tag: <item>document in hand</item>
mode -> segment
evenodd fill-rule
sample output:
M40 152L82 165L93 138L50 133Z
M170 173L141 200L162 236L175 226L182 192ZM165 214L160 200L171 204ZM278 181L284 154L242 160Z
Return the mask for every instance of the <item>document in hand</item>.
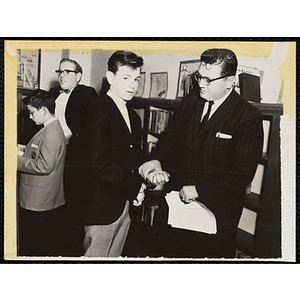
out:
M173 191L166 195L166 200L169 207L168 224L172 226L172 227L202 232L210 234L216 234L217 232L216 220L214 214L204 205L199 202L194 201L189 204L185 204L180 200L179 196L179 192Z

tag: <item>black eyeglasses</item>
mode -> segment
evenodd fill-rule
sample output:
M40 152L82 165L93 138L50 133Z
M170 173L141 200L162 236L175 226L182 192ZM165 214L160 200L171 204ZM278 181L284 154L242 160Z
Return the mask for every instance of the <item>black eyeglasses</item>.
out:
M229 75L223 76L216 78L212 79L205 77L201 76L197 71L195 74L194 72L194 77L197 82L200 83L202 79L203 79L206 85L208 86L212 83L211 82L221 79L231 76Z
M77 71L65 69L66 70L55 70L55 71L58 76L61 76L62 73L64 76L68 76L70 72L78 73L77 72Z

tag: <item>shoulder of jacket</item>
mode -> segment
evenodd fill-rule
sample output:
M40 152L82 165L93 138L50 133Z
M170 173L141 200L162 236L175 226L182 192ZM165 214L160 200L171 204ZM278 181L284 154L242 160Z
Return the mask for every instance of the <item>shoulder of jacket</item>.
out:
M61 126L58 120L56 120L54 121L45 127L44 126L44 131L48 133L52 133L59 134L62 132L63 133L62 127Z
M94 92L96 93L95 89L93 87L84 85L82 84L77 85L74 89L75 92L75 90L78 91L76 90L81 91L85 91Z
M246 99L240 95L235 91L232 94L233 98L234 96L235 101L238 101L239 105L243 108L243 111L246 111L252 115L252 117L262 117L262 115L261 111Z
M94 114L96 113L99 114L106 114L107 111L110 111L112 104L108 96L105 97L105 95L103 96L98 96L94 101L90 103L87 109L87 111L88 111Z
M200 101L199 96L194 92L189 94L185 97L184 97L179 106L182 109L191 109L195 105L199 105Z

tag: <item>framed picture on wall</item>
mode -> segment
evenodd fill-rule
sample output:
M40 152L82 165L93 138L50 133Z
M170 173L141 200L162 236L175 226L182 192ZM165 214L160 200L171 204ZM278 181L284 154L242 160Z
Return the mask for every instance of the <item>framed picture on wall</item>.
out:
M198 69L200 64L200 60L191 60L189 61L184 61L180 62L179 73L178 81L177 98L181 98L185 97L188 93L190 93L195 86L196 82L193 77L193 75Z
M166 98L167 90L168 78L168 76L167 72L161 72L157 73L151 73L151 81L150 94L150 98Z
M145 83L146 76L145 72L141 72L140 76L140 80L138 86L138 88L135 94L135 97L142 97L144 91Z
M40 70L40 50L36 50L28 51L28 50L25 52L19 49L18 54L19 57L18 62L18 73L17 78L18 84L18 88L35 89L39 88Z

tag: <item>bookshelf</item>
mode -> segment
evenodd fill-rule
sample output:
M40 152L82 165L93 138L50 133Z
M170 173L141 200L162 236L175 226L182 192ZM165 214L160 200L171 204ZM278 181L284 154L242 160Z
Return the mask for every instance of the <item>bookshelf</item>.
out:
M33 136L33 135L39 131L42 126L41 125L37 125L29 118L29 114L25 104L23 103L23 99L29 95L34 91L34 89L24 88L18 88L17 91L17 143L20 144L26 145L30 140Z
M250 192L246 194L244 208L238 229L237 245L239 249L253 257L266 258L277 258L281 256L281 192L280 169L280 117L283 112L282 104L272 104L252 103L263 113L264 138L263 153L258 166L256 173L252 182Z
M242 251L252 257L269 258L277 258L281 256L281 199L280 176L280 117L283 112L282 104L251 103L255 106L262 112L263 116L264 137L263 152L253 180L246 191L244 207L238 228L237 243L237 249ZM152 246L156 243L160 243L167 220L167 209L164 199L164 192L154 194L149 192L144 203L143 211L141 212L139 229L134 234L143 236L136 237L135 241L139 240L149 245L148 252L159 254L153 250L156 246ZM148 142L153 140L148 136L154 136L158 141L159 137L159 133L153 133L149 122L151 121L150 115L153 108L157 109L168 110L174 112L182 100L168 100L156 99L134 98L130 105L142 115L143 131L142 135L143 153L145 159L149 154ZM145 220L145 216L152 216L151 220Z
M177 108L182 100L169 100L153 98L146 98L134 97L130 102L130 106L138 113L141 118L142 122L142 152L144 158L148 157L159 138L160 134L165 130L172 114Z

